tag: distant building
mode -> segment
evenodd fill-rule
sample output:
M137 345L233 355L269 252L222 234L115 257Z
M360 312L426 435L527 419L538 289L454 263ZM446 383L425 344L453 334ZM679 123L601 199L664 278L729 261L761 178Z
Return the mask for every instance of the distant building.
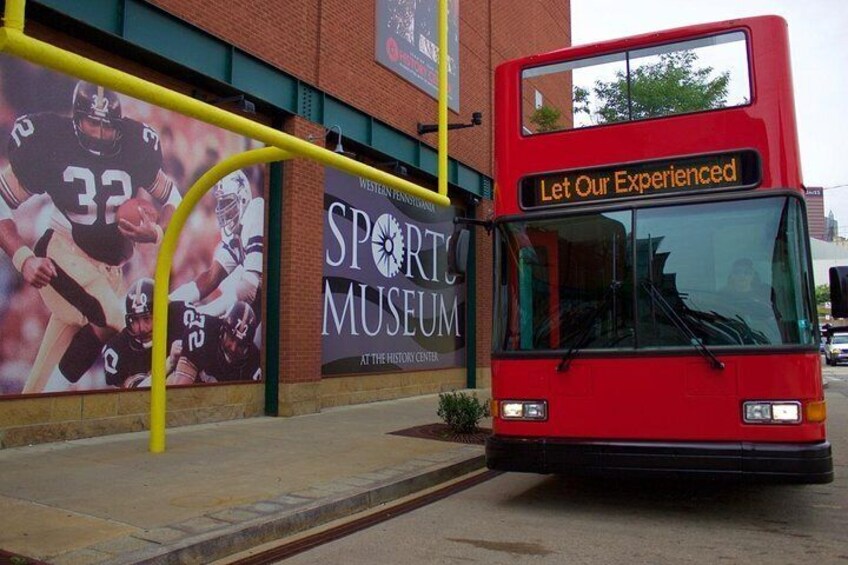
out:
M827 241L832 241L833 237L828 237L827 225L825 217L824 208L823 191L822 187L807 187L805 198L806 202L807 216L810 234L811 238Z
M835 243L826 242L812 238L810 238L810 245L813 267L814 283L816 286L829 284L829 267L844 266L848 265L848 247Z
M839 232L838 223L834 216L832 210L828 215L826 219L825 236L824 241L837 241L839 238Z

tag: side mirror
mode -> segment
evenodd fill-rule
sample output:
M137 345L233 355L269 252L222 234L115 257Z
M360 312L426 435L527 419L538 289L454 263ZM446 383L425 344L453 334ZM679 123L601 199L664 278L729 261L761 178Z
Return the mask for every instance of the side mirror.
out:
M470 233L468 228L459 225L455 225L448 248L448 266L447 264L448 273L454 276L464 276L467 271L468 258L470 241Z
M832 267L829 270L830 294L832 314L834 318L844 318L848 317L848 267L844 266Z

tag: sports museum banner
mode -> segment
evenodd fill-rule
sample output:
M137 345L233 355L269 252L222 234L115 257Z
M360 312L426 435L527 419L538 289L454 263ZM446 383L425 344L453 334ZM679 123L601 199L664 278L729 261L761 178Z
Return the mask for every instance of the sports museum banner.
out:
M439 50L438 15L438 0L376 0L376 16L375 51L378 62L434 98L438 98L438 54ZM448 72L449 108L459 113L459 0L448 0Z
M208 168L224 158L255 146L254 141L111 91L4 55L0 60L0 256L0 395L149 387L152 291L151 280L163 229L185 190ZM174 259L169 330L169 385L260 380L259 351L261 344L259 304L264 236L264 167L254 167L229 176L205 197L188 221Z
M325 194L322 353L322 374L327 375L423 370L461 366L465 363L465 284L446 272L446 251L457 209L439 207L383 185L327 168L325 174Z

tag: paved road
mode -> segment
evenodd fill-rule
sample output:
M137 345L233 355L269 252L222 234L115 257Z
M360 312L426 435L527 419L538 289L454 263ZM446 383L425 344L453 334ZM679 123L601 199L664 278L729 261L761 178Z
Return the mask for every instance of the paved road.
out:
M285 564L366 563L370 564L465 563L676 563L817 563L848 563L848 366L825 369L829 415L829 435L835 451L836 479L831 485L726 486L668 482L581 480L509 473L437 503L287 560Z
M829 386L830 382L840 382L844 383L848 382L848 365L843 364L831 367L827 365L824 360L824 356L822 356L822 371L825 385Z

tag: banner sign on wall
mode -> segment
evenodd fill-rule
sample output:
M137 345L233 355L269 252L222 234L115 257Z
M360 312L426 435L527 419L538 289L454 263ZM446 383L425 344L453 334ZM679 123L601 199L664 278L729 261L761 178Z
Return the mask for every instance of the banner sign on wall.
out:
M439 51L438 16L438 2L434 0L376 0L376 22L375 49L377 61L434 98L438 98L438 55ZM449 107L459 113L459 27L458 23L459 5L458 0L448 0L448 67Z
M372 181L327 168L325 172L325 198L322 345L322 374L330 375L436 369L463 366L465 362L465 284L446 272L447 247L458 209L441 207Z
M150 386L153 272L162 234L182 195L205 171L226 157L258 146L253 140L15 58L2 56L0 60L0 207L0 395L70 392ZM168 379L169 385L260 380L260 304L264 246L264 166L255 166L227 175L204 197L185 225L173 263L169 306Z

